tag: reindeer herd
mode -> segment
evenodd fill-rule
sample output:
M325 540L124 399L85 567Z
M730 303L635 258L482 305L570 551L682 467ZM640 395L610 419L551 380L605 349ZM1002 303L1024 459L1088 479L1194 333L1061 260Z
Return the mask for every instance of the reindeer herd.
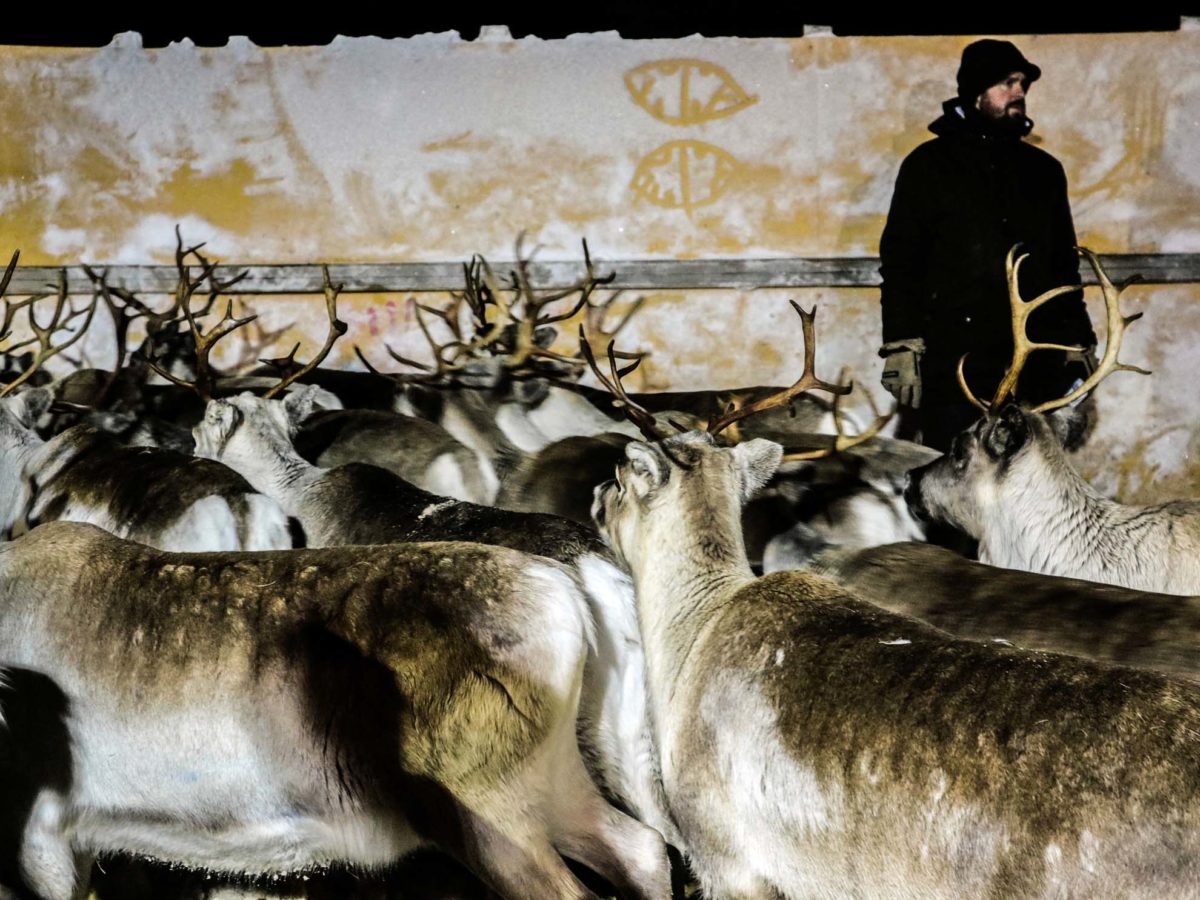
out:
M433 359L388 376L358 347L366 373L320 366L348 327L337 315L339 288L325 272L326 341L307 364L290 354L248 374L218 371L213 348L254 319L212 312L235 287L200 250L177 243L178 288L164 312L91 269L92 300L76 309L63 280L47 297L3 298L0 476L0 897L66 900L88 896L96 859L145 858L235 880L231 888L189 883L187 892L305 893L340 869L390 873L386 896L671 897L693 879L705 897L1200 897L1200 518L1200 504L1128 507L1099 495L1069 465L1073 402L1122 368L1120 293L1088 251L1105 295L1109 340L1098 371L1055 409L1021 409L1009 397L1032 345L1023 335L1024 317L1062 291L1021 299L1017 253L1007 259L1016 348L1012 368L989 404L976 400L982 415L945 456L881 435L887 415L863 424L841 406L851 386L817 376L815 314L803 311L804 371L791 387L634 394L622 385L642 355L616 350L610 298L584 247L584 277L565 291L536 291L519 245L512 272L498 274L480 258L464 267L464 289L446 308L416 307ZM100 309L113 318L115 365L48 376L45 364L77 341ZM979 563L922 542L928 519L949 522L979 541ZM452 889L400 863L431 847L472 874ZM580 318L579 353L562 352L560 329ZM244 880L302 875L307 889ZM132 322L142 321L145 341L129 349ZM589 369L603 389L579 383Z

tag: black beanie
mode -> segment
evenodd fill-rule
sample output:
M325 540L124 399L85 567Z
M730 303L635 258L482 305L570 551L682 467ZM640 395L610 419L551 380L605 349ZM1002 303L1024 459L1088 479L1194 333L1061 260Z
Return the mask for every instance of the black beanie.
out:
M964 48L957 76L958 96L966 101L971 101L1014 71L1022 71L1031 83L1039 79L1041 74L1040 68L1029 62L1011 42L992 39L983 39L973 42Z

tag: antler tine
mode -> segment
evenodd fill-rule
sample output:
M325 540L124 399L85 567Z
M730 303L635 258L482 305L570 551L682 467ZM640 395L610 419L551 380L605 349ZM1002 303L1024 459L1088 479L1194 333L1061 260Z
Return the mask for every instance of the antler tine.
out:
M867 442L879 434L896 413L896 406L882 415L873 396L869 392L865 395L873 417L872 423L857 435L847 435L845 431L842 404L843 394L836 395L832 410L836 435L830 446L823 449L784 454L783 461L799 461L825 458L840 453ZM845 380L851 392L855 385L853 380L843 377L848 373L844 370L839 376L839 383Z
M747 417L769 409L788 405L797 396L805 391L817 389L824 390L836 395L849 393L850 388L820 380L815 373L815 308L810 312L805 312L794 299L788 301L801 317L804 341L804 369L800 377L791 387L731 411L709 422L708 433L715 435L731 425Z
M34 297L26 305L29 327L39 345L39 349L32 363L10 383L0 388L0 397L8 395L27 380L50 358L62 352L77 342L89 328L99 300L98 292L94 292L91 302L85 309L77 311L72 309L64 319L63 312L68 305L67 273L65 269L60 269L55 306L48 325L42 326L36 319ZM83 323L70 338L58 345L53 344L53 335L78 316L87 313Z
M413 367L421 371L410 373L394 373L382 372L369 361L361 349L356 344L354 351L356 355L370 373L388 378L399 384L422 383L430 383L436 381L442 376L436 367L403 356L397 352L389 345L385 343L384 348L392 359L404 365Z
M493 290L494 276L488 263L480 254L474 254L469 263L463 263L465 282L464 298L471 310L475 323L475 330L479 331L487 328L487 307L497 305L496 296Z
M646 438L651 441L662 441L668 436L658 429L656 421L651 413L630 399L623 386L622 379L636 369L642 360L637 360L622 369L618 364L613 341L608 342L607 349L611 379L600 370L586 336L582 324L579 328L580 349L588 365L597 378L614 396L613 405L624 410L626 417L635 424Z
M197 317L203 317L208 315L220 295L227 292L249 275L249 270L244 270L227 279L221 280L216 275L218 264L209 260L200 250L205 245L203 242L187 249L183 254L194 256L201 268L201 273L195 284L193 291L197 290L205 280L209 283L208 298L202 307L192 314ZM190 294L188 300L190 306Z
M184 248L180 227L177 223L175 227L176 238L175 261L178 277L175 295L175 308L177 312L182 312L191 323L190 303L192 296L215 266L202 264L202 272L200 277L194 281L190 278L190 268L187 262L188 255L197 255L197 259L204 259L198 255L199 249L204 246L203 242L194 246Z
M186 322L194 343L196 358L196 381L188 381L172 374L151 358L147 360L149 366L159 376L177 385L191 389L206 401L212 398L215 381L210 362L212 350L216 343L227 335L257 319L257 314L241 318L236 317L233 312L233 300L228 301L224 316L206 335L196 320L208 314L220 294L246 277L246 271L224 281L215 277L216 264L199 252L205 243L184 247L180 225L175 226L176 237L175 260L178 278L172 309L163 315L148 313L151 320L158 327L146 329L153 334L178 322L180 317ZM192 298L206 280L210 287L208 300L200 311L194 312L191 307ZM192 280L188 262L188 256L194 256L200 264L200 276Z
M467 290L464 298L471 309L475 324L474 333L468 341L459 331L459 340L454 346L458 348L453 361L446 361L444 348L432 340L423 324L419 321L439 361L438 375L446 375L463 368L481 352L489 349L501 339L512 320L512 305L503 296L503 288L497 283L494 273L486 259L477 254L472 258L471 265L463 268L467 278ZM489 306L497 309L498 315L490 323L487 318L487 310Z
M588 302L584 314L584 323L587 333L612 341L616 339L632 318L644 304L646 298L642 296L637 297L615 328L605 330L604 321L611 306L623 292L619 289L601 303ZM646 358L648 351L616 351L618 358L631 360Z
M446 321L446 313L420 303L414 299L412 303L417 324L431 349L434 360L432 367L401 357L385 344L386 349L393 359L408 365L414 365L420 368L430 370L432 379L439 378L463 366L455 361L462 357L469 356L472 347L460 339L456 339L443 344L437 341L423 315L427 313ZM451 326L452 333L458 333Z
M450 303L446 307L441 309L423 304L418 301L414 301L414 309L428 313L443 321L454 337L454 341L445 346L460 346L464 344L464 338L459 320L459 311L462 301L462 294L452 294ZM429 340L429 334L426 330L426 336Z
M604 330L604 322L610 309L624 291L618 289L602 302L594 303L589 302L584 312L584 321L590 333L603 335L615 339L644 304L646 300L645 296L640 296L635 299L621 319L612 330Z
M978 399L971 390L966 382L964 370L965 361L968 354L964 354L959 360L956 371L957 381L967 400L978 408L986 415L990 409L989 405Z
M323 276L323 288L325 297L326 309L330 324L325 343L320 351L311 361L283 379L275 386L263 394L263 398L272 398L278 395L294 382L317 367L328 355L334 344L348 329L347 324L337 318L336 302L339 294L343 287L341 283L334 285L331 281L328 266L322 266Z
M1034 412L1045 412L1068 405L1093 389L1107 376L1118 371L1128 371L1146 375L1150 374L1149 370L1133 365L1122 363L1117 359L1127 326L1142 317L1141 311L1126 317L1122 315L1119 305L1120 294L1132 283L1140 279L1136 275L1119 286L1114 285L1103 270L1097 254L1087 248L1079 247L1078 252L1087 259L1096 274L1104 298L1106 310L1106 322L1108 331L1103 357L1091 375L1075 389L1063 397L1044 403L1034 408Z
M301 346L301 342L296 342L288 353L282 357L268 358L260 358L259 362L275 370L275 372L284 375L290 374L295 364L295 355Z
M4 296L19 261L20 251L15 250L0 280L0 298L4 298L4 311L3 318L0 322L0 341L6 340L9 335L12 323L18 311L23 307L29 304L29 299L19 302L12 302Z
M1030 354L1037 350L1050 349L1069 351L1078 351L1084 349L1079 346L1034 342L1029 339L1027 332L1028 318L1035 310L1056 297L1082 289L1078 284L1065 285L1053 288L1028 301L1022 299L1019 292L1019 269L1029 253L1016 254L1020 244L1011 247L1006 256L1006 273L1012 320L1013 358L1000 383L988 408L997 408L1006 398L1014 393L1022 370Z
M114 298L114 294L107 282L108 269L98 273L86 264L82 264L83 270L93 285L93 291L99 293L109 313L114 328L115 357L113 369L105 376L101 386L95 397L95 406L101 407L116 381L124 361L128 344L128 331L131 323L141 312L135 312L132 316L127 312L128 304L118 304Z
M0 323L0 341L7 340L11 335L11 327L18 313L22 310L45 299L51 295L47 293L42 293L27 297L19 301L9 301L6 297L4 302L6 304L3 323ZM36 338L31 337L17 344L12 345L5 349L4 353L10 353L36 341Z
M3 275L0 279L0 297L4 296L18 264L20 255L20 249L14 251L12 257L7 265Z

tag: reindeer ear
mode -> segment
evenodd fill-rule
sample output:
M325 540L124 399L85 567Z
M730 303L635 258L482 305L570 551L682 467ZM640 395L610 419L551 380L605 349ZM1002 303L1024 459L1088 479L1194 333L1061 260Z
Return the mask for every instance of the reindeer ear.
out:
M1024 412L1016 402L1008 402L1002 408L999 414L987 429L983 437L983 445L986 452L994 459L1009 458L1024 446L1029 436L1029 425Z
M299 388L288 392L283 400L284 407L291 428L297 428L312 414L318 403L320 388L316 385L304 385Z
M669 463L662 451L650 444L635 440L628 443L624 449L628 465L628 477L620 480L628 488L638 495L643 496L665 484L669 476Z
M23 390L14 397L9 409L23 426L30 428L35 427L37 421L50 407L54 399L53 391L43 387L34 387Z
M196 442L197 454L216 458L242 420L242 412L230 402L215 398L207 403L203 421L192 430ZM201 452L203 448L210 448L211 452Z
M1082 444L1088 432L1091 417L1087 408L1090 404L1086 401L1075 405L1060 408L1045 414L1045 419L1062 446L1068 451L1077 450Z
M206 424L210 424L222 430L231 430L240 422L241 412L233 404L221 399L209 400L206 406L204 420Z
M774 475L782 461L783 449L780 444L764 439L758 438L735 445L733 452L737 468L741 502L746 503L756 495L770 480Z

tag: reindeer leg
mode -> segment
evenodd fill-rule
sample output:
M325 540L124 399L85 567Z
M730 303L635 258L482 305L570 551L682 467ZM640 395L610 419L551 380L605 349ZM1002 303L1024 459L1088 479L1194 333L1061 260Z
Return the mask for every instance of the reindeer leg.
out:
M558 798L553 807L552 840L562 854L586 865L610 881L624 898L663 898L671 896L670 867L664 840L655 830L620 812L606 801L588 775L573 738L563 754L554 785Z
M22 838L20 865L23 876L35 893L46 900L73 900L86 896L88 880L93 857L77 852L66 835L64 825L64 799L59 792L44 788L34 800Z
M509 808L503 812L504 829L492 824L493 817L460 810L460 824L463 830L464 845L461 850L464 862L480 877L504 897L513 900L599 900L570 871L544 833L544 826L530 815L523 827L514 827L512 807L521 801L511 795L506 798Z

